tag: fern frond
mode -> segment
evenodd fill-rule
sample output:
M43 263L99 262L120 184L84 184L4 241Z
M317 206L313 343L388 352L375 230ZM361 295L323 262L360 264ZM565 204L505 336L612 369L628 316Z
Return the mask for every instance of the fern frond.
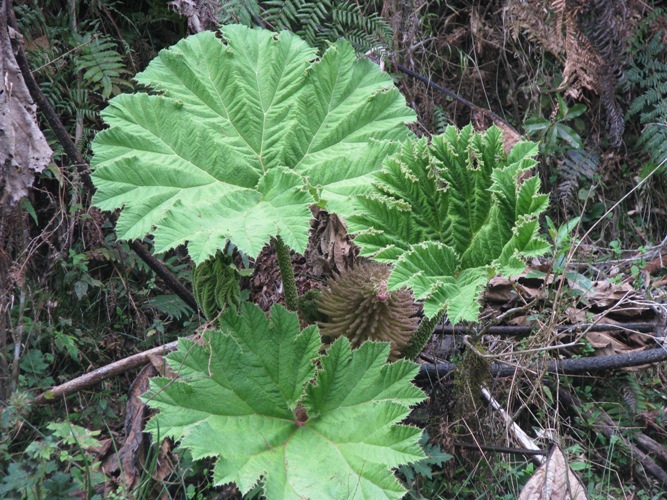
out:
M600 161L598 155L585 149L578 148L565 151L558 164L558 172L559 180L557 193L562 205L567 212L572 206L574 201L578 199L578 194L583 178L591 182L598 170Z
M263 10L261 16L262 20L276 30L288 30L297 34L314 47L324 50L330 43L342 38L348 39L358 52L365 52L372 49L381 52L390 44L393 34L390 26L378 13L364 14L357 3L349 0L271 0L260 3Z
M657 165L667 160L667 59L665 55L667 48L667 44L662 42L662 32L653 33L647 43L646 39L652 28L656 16L665 15L661 8L657 10L640 24L632 42L632 51L634 55L633 66L627 73L627 78L631 85L643 91L634 100L628 108L627 117L639 116L639 122L646 125L635 145L649 155L653 163Z
M510 2L508 11L513 19L514 32L525 32L528 37L565 62L562 74L564 83L570 89L565 93L574 97L583 86L599 95L607 115L607 125L610 139L614 145L620 145L621 137L624 127L623 115L615 93L618 75L622 74L621 56L624 51L626 34L625 29L626 8L625 1L606 2L605 0L591 0L584 2L573 2L562 0L531 0Z
M255 19L259 18L260 12L260 6L257 0L222 0L220 6L220 24L242 24L248 26L253 25Z
M79 70L83 72L83 79L95 90L101 93L105 99L118 94L132 86L129 80L130 71L126 67L122 56L116 49L116 43L108 37L100 35L88 35L82 39L83 44L81 56L76 60Z

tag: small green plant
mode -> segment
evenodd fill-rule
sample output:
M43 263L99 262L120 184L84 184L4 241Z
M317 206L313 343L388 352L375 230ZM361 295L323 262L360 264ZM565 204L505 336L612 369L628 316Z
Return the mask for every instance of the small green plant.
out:
M557 193L562 202L565 209L569 208L572 203L587 198L589 190L581 185L589 186L594 182L599 164L599 159L597 155L586 149L582 138L576 130L582 130L585 126L581 116L586 112L587 108L584 104L578 103L569 108L563 96L556 94L556 107L549 119L541 116L528 118L524 123L524 127L529 137L539 142L540 153L544 161L552 167L551 171L558 173L552 177L559 179ZM591 211L600 208L596 206L588 210L586 216L590 216Z
M428 483L434 483L435 475L435 470L454 457L450 454L443 452L438 445L429 443L429 436L426 431L422 434L420 445L427 457L416 462L406 465L401 466L398 470L403 477L406 484L410 489L410 493L419 486L419 490L423 495L428 487ZM424 498L422 496L417 498Z
M0 484L0 494L5 498L19 497L24 498L67 498L78 492L85 492L87 498L102 498L93 492L93 487L104 483L106 477L98 470L99 464L92 461L91 456L86 450L101 445L97 439L100 431L91 431L68 422L51 422L47 428L52 432L41 440L34 441L24 450L23 459L11 461ZM67 474L62 470L68 469Z
M553 243L553 251L552 272L554 276L561 276L570 282L571 286L564 287L568 294L580 297L592 290L594 285L587 277L575 270L570 269L569 262L576 243L576 239L573 235L580 222L580 217L573 218L556 228L555 223L547 215L546 220L549 235Z
M231 307L238 311L241 301L240 278L240 272L233 263L231 257L219 251L215 256L197 266L193 273L193 286L198 304L207 319L212 322L226 307Z
M540 152L547 156L568 149L583 149L584 145L582 138L567 122L575 120L586 112L587 108L584 104L578 103L569 108L562 96L557 95L557 107L551 118L538 117L528 118L524 124L524 128L531 137L540 141Z

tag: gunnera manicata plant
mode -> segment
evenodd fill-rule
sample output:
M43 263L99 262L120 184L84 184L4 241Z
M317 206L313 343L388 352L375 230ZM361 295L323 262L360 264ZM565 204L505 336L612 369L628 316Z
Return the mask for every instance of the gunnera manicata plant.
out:
M391 343L391 360L398 359L418 326L419 318L417 314L420 307L415 303L413 293L405 288L394 291L387 291L387 280L391 272L388 265L366 261L345 272L341 276L329 281L327 287L321 294L318 305L320 313L326 316L327 320L317 322L323 337L333 340L341 336L347 337L355 349L367 340L380 341L387 341Z

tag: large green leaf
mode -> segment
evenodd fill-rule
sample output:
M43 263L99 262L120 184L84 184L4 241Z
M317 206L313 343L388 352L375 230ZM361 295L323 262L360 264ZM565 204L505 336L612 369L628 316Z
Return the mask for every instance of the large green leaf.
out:
M548 196L539 193L540 183L537 177L526 178L525 172L536 165L537 145L529 142L518 143L507 156L503 150L500 130L494 126L483 134L476 134L469 125L460 131L449 126L443 135L434 137L430 143L425 139L405 143L401 152L386 160L382 170L375 174L374 191L358 196L356 203L357 213L347 218L349 230L356 234L355 243L361 247L361 254L394 265L388 284L392 290L406 285L423 301L425 314L431 318L444 309L452 322L478 319L477 300L489 277L497 273L509 275L521 272L525 268L523 258L544 254L550 247L539 234L538 216L547 206Z
M94 142L93 177L97 189L94 202L104 210L123 208L117 227L119 238L132 239L155 233L155 250L160 252L186 242L194 262L203 262L230 239L245 253L255 257L271 236L280 235L288 246L302 252L308 240L309 205L316 202L345 215L350 209L349 195L367 192L371 174L380 168L383 159L397 150L398 142L412 135L403 124L414 120L414 112L410 110L388 76L367 59L357 60L349 43L341 41L330 47L322 57L294 35L232 25L222 28L222 40L210 31L194 35L163 51L135 79L155 91L115 97L102 115L110 128L98 134Z
M178 350L167 357L170 366L181 376L177 381L155 377L145 398L150 406L161 410L148 424L147 429L162 437L173 437L192 452L194 458L216 457L214 479L216 484L235 482L245 494L262 478L266 498L366 498L400 498L405 491L389 469L425 457L418 444L421 429L397 424L409 414L409 406L424 399L424 393L410 382L418 370L417 364L403 360L388 365L389 344L368 342L352 352L346 338L337 341L320 357L320 339L316 326L300 331L297 315L276 304L269 319L255 304L243 303L241 316L229 310L220 318L221 331L208 331L200 344L181 339Z

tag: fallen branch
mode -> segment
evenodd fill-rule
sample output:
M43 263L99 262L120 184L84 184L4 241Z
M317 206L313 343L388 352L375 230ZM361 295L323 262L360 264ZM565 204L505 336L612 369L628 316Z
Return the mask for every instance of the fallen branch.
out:
M506 377L515 375L519 371L527 371L535 373L558 373L566 375L573 375L599 371L604 371L659 362L667 360L667 349L659 348L638 353L560 360L537 363L526 366L509 366L497 363L492 364L490 368L493 377ZM177 348L178 340L131 356L112 363L58 386L52 388L36 397L33 403L39 405L54 403L60 398L70 395L101 381L139 367L149 362L152 356L167 354ZM456 368L456 364L447 362L443 363L422 365L419 374L419 378L438 378L453 372Z
M150 357L164 355L176 349L178 345L178 341L174 341L167 344L130 356L94 370L61 385L52 388L39 395L33 400L33 404L38 406L41 405L54 403L65 397L78 392L86 388L112 377L140 367L151 361Z
M508 377L513 376L520 371L528 371L536 374L555 373L566 375L578 375L602 371L607 371L636 366L667 361L667 348L657 348L636 353L610 355L548 361L536 363L525 366L510 366L503 364L495 363L490 366L490 372L493 377ZM420 377L437 378L448 374L456 369L456 364L448 362L443 363L422 365L420 371Z
M586 331L589 332L614 331L633 331L645 333L657 331L659 324L654 322L628 322L630 323L612 324L600 324L560 325L557 329L557 333L569 333ZM529 335L535 331L537 327L531 326L491 326L484 330L484 334L496 335L519 336L524 336ZM455 335L462 334L475 334L475 328L469 326L449 325L435 327L434 333L444 335L451 334Z

